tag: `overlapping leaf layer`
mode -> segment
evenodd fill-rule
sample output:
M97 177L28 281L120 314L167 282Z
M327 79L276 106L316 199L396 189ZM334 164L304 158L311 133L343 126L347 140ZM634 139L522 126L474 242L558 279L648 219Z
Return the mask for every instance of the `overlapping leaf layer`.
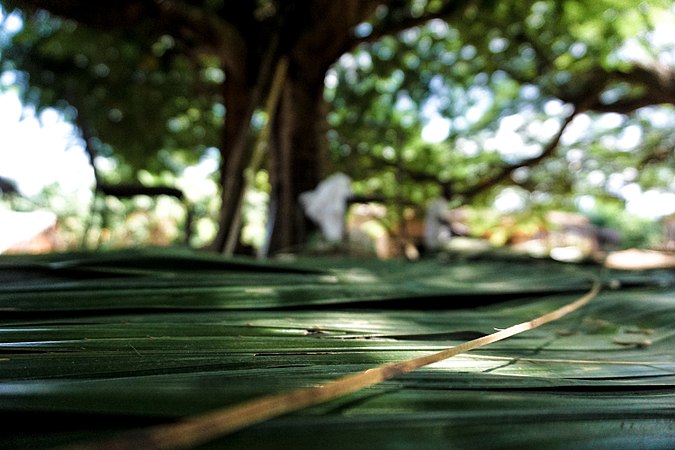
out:
M431 353L536 317L573 300L590 287L589 276L601 277L606 288L586 307L558 321L467 354L460 355L334 401L260 424L212 442L203 448L315 449L320 448L673 448L675 442L675 274L666 271L613 272L593 266L571 266L546 261L488 260L393 262L331 260L261 263L178 250L146 250L104 253L1 257L0 264L0 448L50 448L79 441L110 437L121 431L168 422L264 395L319 384L375 366Z

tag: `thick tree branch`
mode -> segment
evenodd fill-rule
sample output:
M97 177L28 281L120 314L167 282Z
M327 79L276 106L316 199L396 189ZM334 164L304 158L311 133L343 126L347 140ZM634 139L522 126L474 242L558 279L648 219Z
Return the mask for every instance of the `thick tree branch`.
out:
M613 112L627 114L646 106L660 104L675 104L675 69L656 62L649 65L635 62L629 70L607 70L597 66L576 76L573 82L563 86L558 86L537 82L542 75L555 71L554 59L556 55L551 55L549 50L534 38L525 33L521 32L512 37L515 43L529 45L536 52L536 74L532 77L525 76L516 68L502 67L513 79L522 83L528 83L537 84L543 92L556 97L563 101L578 106L584 102L587 110L599 112ZM603 102L600 94L614 83L626 83L631 86L642 88L641 92L626 95L610 103Z
M7 2L10 8L16 7L29 12L44 10L56 16L67 18L95 28L132 30L141 34L146 34L152 30L162 29L178 38L186 39L195 48L209 44L213 52L217 52L227 67L231 68L245 61L246 51L246 44L237 29L221 16L205 9L180 0L163 0L149 1L127 0L101 0L92 5L90 1L76 0L12 0ZM164 25L158 26L158 21Z
M39 10L45 10L55 15L71 19L92 26L103 28L117 28L121 26L132 27L143 21L159 18L159 11L155 2L148 1L142 2L135 0L99 0L93 5L90 1L74 0L9 0L4 2L9 9L18 8L31 12Z
M325 77L325 72L332 63L355 46L352 30L359 24L369 19L374 13L377 7L382 4L383 0L345 0L338 2L331 0L313 0L308 12L310 25L306 28L293 47L291 54L291 70L293 70L293 62L298 61L303 65L305 71L310 68L316 69L315 76ZM317 55L322 55L318 60Z
M604 103L599 96L595 103L590 105L589 109L600 112L607 112L630 113L640 108L651 105L666 104L675 105L675 69L659 65L648 66L636 63L629 71L621 71L617 70L605 72L606 87L613 83L627 83L641 88L641 92L637 95L627 96L610 103Z
M376 26L368 36L360 37L355 37L351 42L351 47L364 43L374 42L388 35L392 35L417 26L421 26L434 19L439 19L449 21L464 11L468 7L473 5L478 6L481 2L480 0L446 1L437 11L430 11L417 17L410 15L410 7L408 2L397 0L385 2L377 2L390 9L389 14L380 22Z
M542 153L536 157L526 159L518 163L504 166L495 173L468 189L457 193L469 199L482 192L490 188L507 180L515 170L525 167L532 167L540 163L553 155L558 147L561 137L568 126L580 112L579 108L575 110L567 116L560 127L559 131L553 137L546 145L543 149Z
M203 40L210 42L214 50L219 56L226 68L231 69L246 62L246 42L236 28L222 18L201 7L193 6L185 2L177 0L162 0L157 2L161 12L167 20L189 27L194 35L200 35Z

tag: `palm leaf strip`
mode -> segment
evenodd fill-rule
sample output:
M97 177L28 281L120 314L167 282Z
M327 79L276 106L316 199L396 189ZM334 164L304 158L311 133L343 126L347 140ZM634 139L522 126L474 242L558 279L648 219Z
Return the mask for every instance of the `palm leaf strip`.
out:
M523 322L482 337L468 341L432 354L395 363L388 363L354 374L345 376L319 386L294 390L289 392L265 396L235 405L185 419L175 424L162 425L122 434L107 441L87 442L68 446L68 450L116 449L177 449L190 448L273 418L326 402L411 372L417 369L490 344L539 327L550 322L557 320L585 306L600 292L601 282L594 278L592 288L583 296L557 309L529 321Z

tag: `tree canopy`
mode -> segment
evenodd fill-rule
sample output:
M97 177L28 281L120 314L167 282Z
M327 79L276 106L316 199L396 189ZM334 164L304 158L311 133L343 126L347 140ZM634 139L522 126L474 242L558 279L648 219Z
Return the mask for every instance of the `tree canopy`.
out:
M240 200L256 134L269 122L266 165L271 185L269 212L271 250L288 248L305 239L297 195L312 188L330 171L343 170L357 180L357 191L424 203L444 185L451 185L466 201L493 198L497 187L513 184L542 202L565 198L570 192L619 197L625 186L672 188L675 81L672 43L659 44L660 32L675 13L668 1L642 2L639 7L622 0L593 2L515 1L265 1L228 3L220 1L106 2L5 0L7 10L21 11L25 27L2 52L3 69L22 74L27 101L61 108L78 124L90 149L99 154L114 154L135 168L180 170L211 148L219 149L221 202L216 248L223 248L228 237L237 231ZM264 108L281 61L288 62L277 107L271 112ZM430 121L443 129L436 139L426 136Z
M582 185L590 172L611 162L605 176L628 169L645 187L668 186L664 165L672 164L672 107L659 110L669 118L653 124L648 109L633 113L646 105L672 105L672 67L655 57L638 60L639 54L620 57L629 35L621 36L633 15L620 16L612 30L602 30L608 10L573 14L575 26L570 23L569 11L552 4L523 8L502 2L490 18L466 27L434 20L425 27L402 32L399 39L383 39L346 57L329 76L335 87L330 93L334 108L328 118L335 131L331 140L335 160L352 160L348 167L364 175L403 167L410 179L438 184L453 182L470 197L496 184L517 183L529 191L568 194L573 186L584 192ZM419 139L426 121L442 118L447 136L438 144ZM575 31L582 28L576 18L579 14L590 19L585 28L610 36L612 40L599 40L597 35ZM642 27L632 23L631 34L638 28L645 43L650 39L649 19L645 17ZM581 114L576 131L560 142L565 127ZM601 124L594 119L607 112L623 114ZM628 144L630 133L642 137ZM546 22L546 35L536 35ZM545 161L557 153L558 158Z

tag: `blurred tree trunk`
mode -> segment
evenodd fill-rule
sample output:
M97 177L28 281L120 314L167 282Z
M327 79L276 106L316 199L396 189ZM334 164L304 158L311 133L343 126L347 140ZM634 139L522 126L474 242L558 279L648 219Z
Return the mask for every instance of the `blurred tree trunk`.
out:
M326 175L327 146L325 101L323 97L325 75L329 68L340 56L356 44L351 30L355 25L369 17L379 3L378 1L344 2L317 1L288 17L286 34L281 37L278 59L283 55L289 59L289 65L278 109L272 119L272 129L268 154L271 191L268 213L268 233L263 253L272 254L282 251L293 251L305 241L307 229L312 226L305 216L299 201L300 193L313 189ZM268 70L269 74L260 85L269 86L273 71Z
M271 184L270 213L268 218L270 222L269 253L293 249L304 241L308 224L298 198L302 192L314 189L324 175L323 171L325 155L322 150L326 147L323 143L326 137L320 121L323 101L323 74L295 65L289 74L274 125L274 137L270 155L270 180Z
M282 96L273 125L270 165L271 196L270 201L267 250L271 254L281 251L292 251L305 241L308 228L314 226L307 220L299 201L300 193L314 189L326 175L327 147L325 101L323 97L325 76L329 68L343 54L356 44L351 30L357 24L370 16L379 2L375 1L347 2L317 2L305 9L296 26L301 31L289 45L281 50L287 53L290 63Z
M227 237L232 227L239 226L236 219L238 212L238 201L244 188L244 170L247 166L250 150L247 145L249 125L257 100L255 93L257 88L248 84L244 76L235 76L230 71L223 85L225 103L227 107L226 118L222 133L222 142L220 148L220 164L219 173L220 199L221 203L218 220L218 231L214 241L211 245L213 250L222 251L225 245Z

